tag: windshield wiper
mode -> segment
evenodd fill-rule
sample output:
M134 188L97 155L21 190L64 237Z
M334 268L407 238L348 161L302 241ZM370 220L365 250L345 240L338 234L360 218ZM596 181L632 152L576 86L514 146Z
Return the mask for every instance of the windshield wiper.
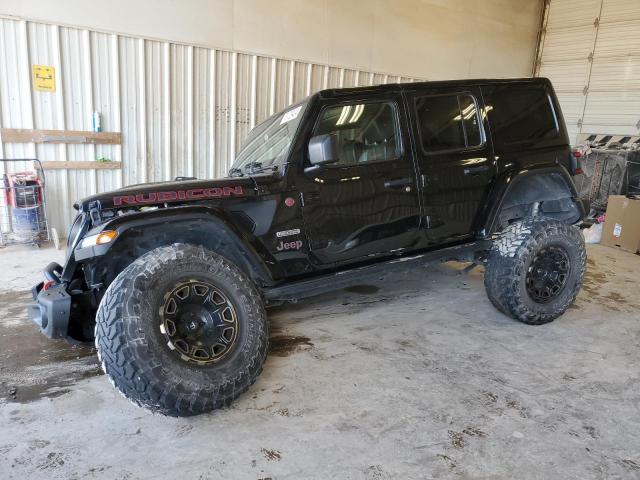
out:
M241 168L236 167L232 167L228 172L228 176L230 177L239 176L244 176L244 174Z
M272 170L270 171L275 171L279 168L274 164L270 164L263 166L262 162L253 162L248 164L244 168L243 172L250 175L267 171Z
M250 175L267 171L277 171L278 169L277 164L271 164L263 166L261 162L253 162L241 167L232 167L228 172L228 177L243 176L246 174Z
M261 173L267 171L272 171L274 172L278 170L278 169L277 165L269 165L267 166L254 168L249 171L249 175L254 174Z

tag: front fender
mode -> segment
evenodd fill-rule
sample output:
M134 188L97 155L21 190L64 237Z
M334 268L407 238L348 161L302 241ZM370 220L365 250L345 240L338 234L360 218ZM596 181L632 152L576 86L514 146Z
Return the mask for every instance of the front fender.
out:
M132 247L141 250L149 250L158 246L174 243L189 243L200 244L215 251L219 247L224 246L225 252L218 253L231 255L233 261L258 284L272 284L274 279L280 272L269 270L265 265L277 265L271 255L254 236L237 225L224 210L215 207L193 206L183 206L145 211L123 215L110 220L87 232L87 236L114 229L119 235L110 243L83 248L77 247L74 252L75 261L82 263L103 261L105 255L118 255L123 251L130 252Z

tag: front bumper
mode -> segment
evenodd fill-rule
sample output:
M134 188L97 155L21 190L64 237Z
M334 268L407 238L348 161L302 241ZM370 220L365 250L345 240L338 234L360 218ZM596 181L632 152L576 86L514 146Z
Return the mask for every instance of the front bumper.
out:
M32 293L35 303L28 305L27 309L31 320L39 326L41 332L49 338L66 338L68 335L69 321L71 309L71 297L66 290L66 283L57 283L44 290L44 282L42 282L32 288Z

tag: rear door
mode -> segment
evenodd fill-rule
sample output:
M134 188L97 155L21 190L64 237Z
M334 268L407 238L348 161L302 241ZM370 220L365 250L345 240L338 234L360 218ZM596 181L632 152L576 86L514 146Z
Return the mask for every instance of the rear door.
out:
M406 92L416 143L416 152L421 184L421 193L424 210L423 231L429 244L443 244L473 237L474 224L482 203L496 174L496 165L487 136L486 111L483 107L479 88L474 86L431 88Z
M309 242L312 261L321 264L345 263L413 247L418 238L420 222L420 200L417 185L417 176L407 130L407 117L400 92L385 93L375 97L357 92L340 98L322 101L315 126L310 136L332 134L337 140L338 161L300 176L298 186L302 194L304 223ZM310 166L307 158L304 166Z

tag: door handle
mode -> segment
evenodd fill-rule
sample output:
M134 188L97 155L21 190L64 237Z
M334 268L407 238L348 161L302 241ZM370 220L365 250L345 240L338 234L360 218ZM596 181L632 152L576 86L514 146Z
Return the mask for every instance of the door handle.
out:
M489 170L489 166L487 165L479 165L481 166L471 167L465 168L463 171L465 175L476 175L480 173L485 172Z
M403 189L410 191L411 187L413 184L413 178L400 178L396 179L388 180L384 182L384 187L391 189Z

